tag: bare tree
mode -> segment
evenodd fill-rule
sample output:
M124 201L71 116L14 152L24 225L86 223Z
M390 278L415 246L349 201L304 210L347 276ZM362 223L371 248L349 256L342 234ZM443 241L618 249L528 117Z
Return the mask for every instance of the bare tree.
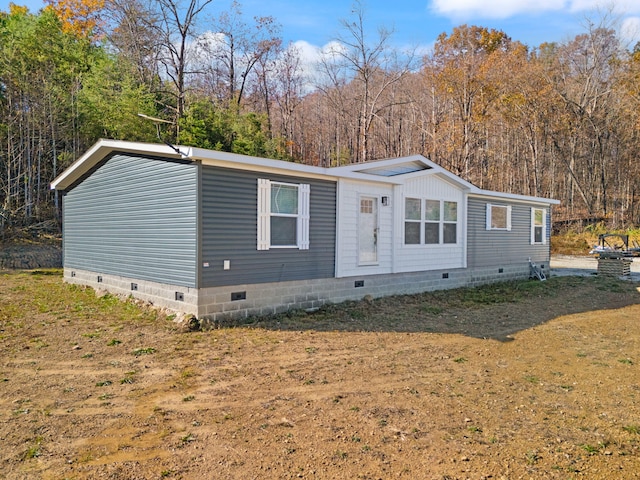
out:
M110 42L117 50L121 58L129 61L134 67L139 81L151 87L156 83L159 77L159 62L161 50L161 40L158 36L158 29L153 27L159 22L157 17L144 0L106 0L104 10L108 28L107 36Z
M394 84L398 83L409 73L413 57L412 53L404 56L389 46L392 31L379 27L377 39L373 43L369 43L366 29L364 8L357 0L352 9L353 19L340 21L345 32L338 37L322 63L325 83L319 86L329 99L337 93L340 98L331 100L336 108L344 111L345 104L353 102L356 109L356 129L355 162L362 162L370 159L370 137L372 125L382 112L396 105L409 103L408 97L396 96L385 96ZM348 90L351 90L349 99L343 97Z
M159 60L164 70L164 74L169 78L174 88L175 103L173 107L176 130L178 129L179 119L183 116L185 108L185 100L187 88L187 76L193 72L189 70L190 60L190 41L197 35L197 21L204 8L214 0L188 0L185 7L181 0L155 0L157 20L154 25L161 43ZM177 137L180 131L175 131Z
M234 0L229 11L223 13L213 22L212 33L200 38L199 47L210 56L210 64L208 68L208 75L211 79L208 83L214 86L219 96L223 90L227 93L220 98L229 106L235 105L238 109L241 106L251 74L260 63L266 65L270 56L279 48L282 42L279 36L280 27L272 16L254 17L253 23L249 24L244 19L240 3Z

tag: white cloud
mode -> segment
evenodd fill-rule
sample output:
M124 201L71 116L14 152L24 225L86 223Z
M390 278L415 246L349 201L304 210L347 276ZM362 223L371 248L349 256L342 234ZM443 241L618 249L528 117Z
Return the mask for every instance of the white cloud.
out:
M632 48L637 42L640 42L640 17L629 17L622 21L620 32L620 36L624 42L630 44Z
M564 2L556 0L497 0L490 2L483 0L433 0L431 4L431 9L438 14L456 19L461 19L470 18L478 16L485 18L507 18L517 14L561 10L564 8Z
M627 15L636 13L640 13L640 3L636 0L572 0L568 2L569 4L569 11L573 13L594 10L600 10L604 11L611 10L622 15Z
M341 43L334 41L328 43L321 47L314 45L302 40L293 43L299 54L303 71L308 72L313 72L317 71L318 67L322 60L330 62L333 56L335 58L338 52L344 52L345 48Z
M640 13L640 2L636 0L495 0L491 2L484 0L432 0L429 8L437 14L457 20L462 20L477 17L485 18L502 19L521 14L562 12L575 13L599 9L604 10L611 8L618 13L624 15Z

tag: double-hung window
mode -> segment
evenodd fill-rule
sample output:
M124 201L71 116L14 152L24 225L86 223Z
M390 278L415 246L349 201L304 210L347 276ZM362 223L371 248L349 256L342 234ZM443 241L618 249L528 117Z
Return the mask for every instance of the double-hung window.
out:
M457 202L407 197L405 200L404 245L453 244L457 243Z
M531 244L546 244L546 210L538 208L531 208Z
M267 179L258 179L258 203L257 250L268 250L272 248L295 248L304 250L309 248L309 208L310 188L309 184L296 184L272 181Z
M502 230L511 231L511 206L491 204L487 204L486 219L486 230Z

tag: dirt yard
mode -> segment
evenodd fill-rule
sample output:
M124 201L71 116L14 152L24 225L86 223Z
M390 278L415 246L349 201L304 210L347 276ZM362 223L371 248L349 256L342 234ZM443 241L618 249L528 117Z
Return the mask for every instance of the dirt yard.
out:
M168 317L109 296L96 298L94 291L62 284L59 274L0 273L0 479L391 479L640 479L640 295L637 283L585 277L555 277L546 282L530 282L346 304L309 315L299 313L254 322L248 326L201 332L184 332Z

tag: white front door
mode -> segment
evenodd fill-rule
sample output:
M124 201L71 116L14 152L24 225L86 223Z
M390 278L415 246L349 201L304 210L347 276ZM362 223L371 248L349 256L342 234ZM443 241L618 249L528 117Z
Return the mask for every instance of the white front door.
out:
M358 227L359 259L359 264L376 264L378 261L377 248L379 228L378 225L378 201L377 197L371 197L361 196L360 203Z

